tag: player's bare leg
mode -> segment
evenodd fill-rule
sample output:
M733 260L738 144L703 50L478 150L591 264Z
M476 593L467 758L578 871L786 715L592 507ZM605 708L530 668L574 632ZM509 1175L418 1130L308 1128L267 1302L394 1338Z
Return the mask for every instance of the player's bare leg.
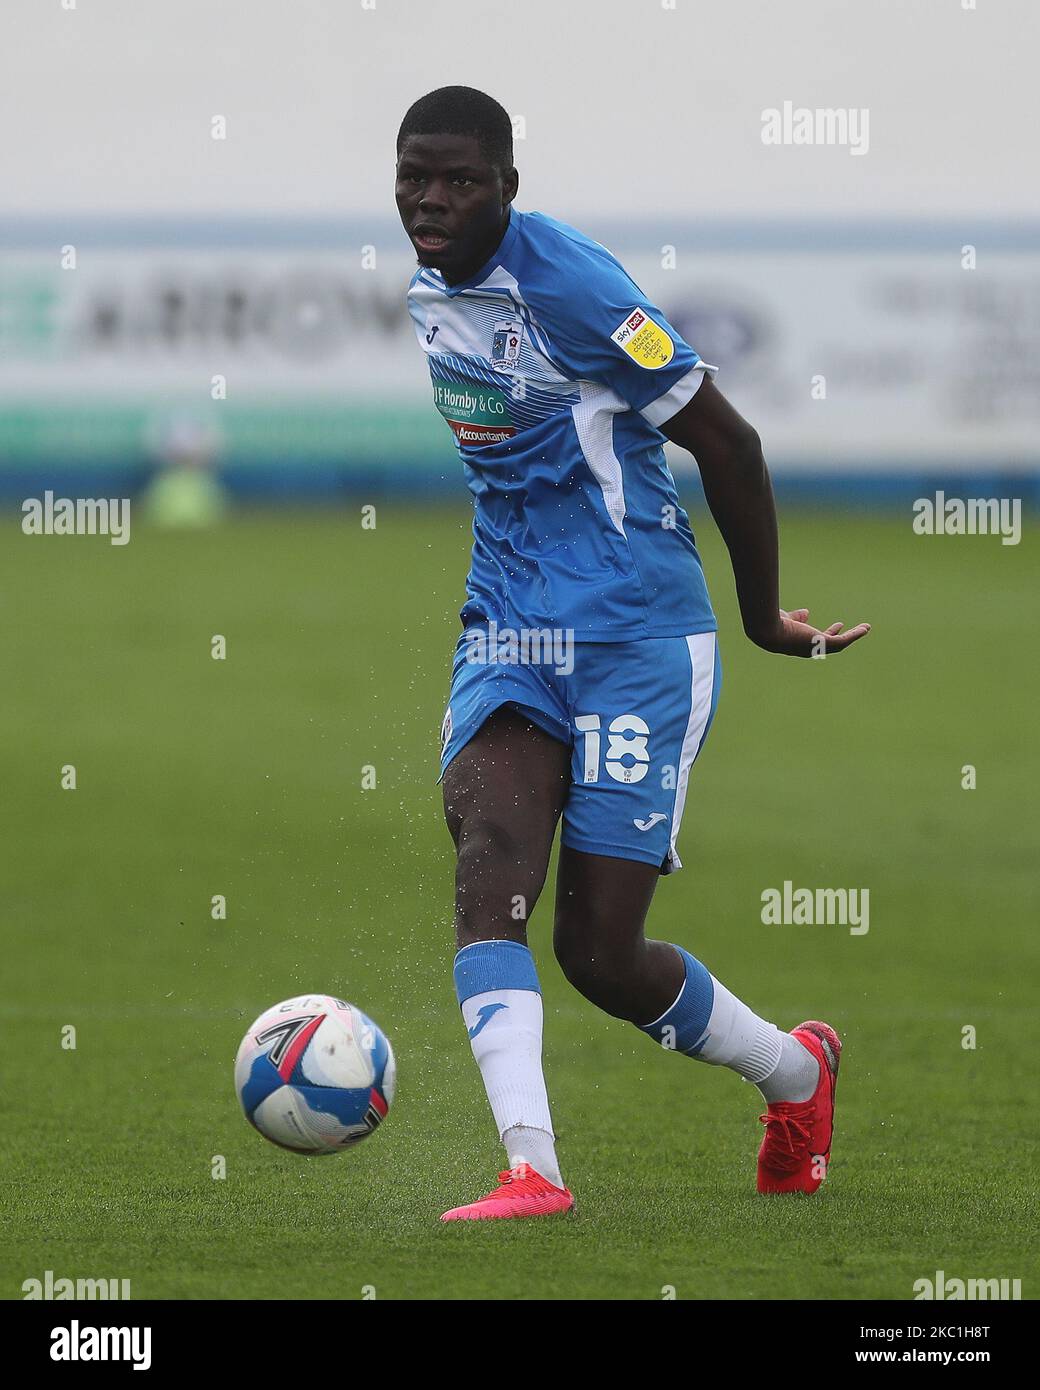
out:
M605 1012L638 1025L663 1014L680 993L685 977L683 961L674 945L645 938L644 924L660 874L657 866L582 852L562 845L557 880L554 950L565 975L576 989Z
M815 1191L825 1174L830 1151L834 1089L840 1043L828 1025L809 1022L788 1035L755 1014L682 948L645 938L644 923L659 875L654 865L584 853L564 845L560 857L554 938L555 952L568 979L589 1000L613 1016L633 1022L666 1048L733 1070L757 1086L767 1102L766 1135L759 1157L759 1191Z
M444 815L457 850L455 901L456 944L460 949L480 940L505 939L526 944L526 922L543 888L553 840L569 786L570 749L509 705L497 709L448 765L443 778Z
M455 982L463 1016L509 1162L496 1190L480 1200L444 1213L444 1220L544 1215L569 1209L574 1204L559 1171L541 1060L542 1006L536 970L526 943L526 924L544 884L553 839L570 783L570 749L509 706L493 713L447 767L443 782L445 815L457 849Z

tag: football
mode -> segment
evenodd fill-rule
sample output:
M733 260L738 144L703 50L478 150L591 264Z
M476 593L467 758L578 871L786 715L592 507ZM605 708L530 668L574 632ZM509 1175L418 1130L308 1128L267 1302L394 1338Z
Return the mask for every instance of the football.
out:
M235 1087L247 1119L266 1138L282 1148L309 1155L336 1153L369 1136L385 1117L394 1098L396 1062L389 1042L377 1025L356 1007L327 994L301 995L270 1007L250 1026L239 1047L235 1065Z

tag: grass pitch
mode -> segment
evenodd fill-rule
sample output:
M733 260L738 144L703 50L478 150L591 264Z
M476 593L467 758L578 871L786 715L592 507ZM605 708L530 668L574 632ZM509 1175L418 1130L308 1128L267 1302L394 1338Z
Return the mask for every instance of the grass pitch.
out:
M565 1171L579 1210L561 1221L441 1226L439 1211L488 1190L502 1158L451 989L451 849L435 788L437 744L467 559L468 514L380 509L376 531L362 531L359 512L245 517L202 535L137 530L126 548L95 538L23 537L14 516L0 530L3 636L4 962L2 1295L20 1299L23 1279L54 1276L130 1278L133 1298L458 1298L741 1298L910 1298L919 1277L1021 1277L1025 1298L1037 1296L1034 1178L1036 1015L1035 759L1036 642L1027 629L1037 590L1035 536L1012 548L993 537L914 537L909 518L786 516L783 597L820 621L871 619L875 632L840 659L801 663L757 652L739 633L724 550L706 518L698 529L723 636L724 686L718 717L693 778L680 844L685 872L661 883L649 929L694 951L733 990L783 1027L822 1016L845 1037L831 1175L816 1199L756 1198L757 1092L730 1074L663 1053L633 1029L600 1015L566 985L550 954L551 879L530 931L545 993L547 1074ZM309 1161L274 1149L245 1124L232 1089L232 1059L244 1026L267 1005L309 989L353 999L388 1031L399 1057L399 1098L381 1131L352 1153ZM762 925L760 893L784 884L870 889L870 929ZM211 919L212 895L227 896L227 921ZM227 638L227 660L210 659L213 635ZM59 785L65 764L76 767L76 790ZM977 789L961 789L966 764L976 767ZM377 787L362 791L363 767L375 767Z

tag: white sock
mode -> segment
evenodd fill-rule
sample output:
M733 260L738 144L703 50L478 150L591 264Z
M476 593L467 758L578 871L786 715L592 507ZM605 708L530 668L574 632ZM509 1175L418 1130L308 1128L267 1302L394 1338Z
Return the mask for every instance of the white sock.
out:
M544 1130L523 1126L512 1126L501 1136L507 1151L510 1169L525 1163L560 1189L564 1186L555 1151L554 1136Z
M817 1059L799 1040L787 1032L781 1035L782 1041L781 1057L774 1072L756 1084L767 1103L784 1101L793 1103L807 1101L813 1096L819 1082L820 1071Z
M819 1065L815 1058L798 1040L759 1017L712 976L714 995L708 1027L708 1038L697 1055L705 1062L730 1068L757 1086L767 1103L778 1101L796 1102L808 1100L814 1092L819 1080Z
M500 1136L506 1145L511 1167L515 1153L555 1186L564 1186L556 1157L546 1088L542 1070L542 1034L543 1014L541 994L533 990L496 989L467 998L462 1005L462 1014Z

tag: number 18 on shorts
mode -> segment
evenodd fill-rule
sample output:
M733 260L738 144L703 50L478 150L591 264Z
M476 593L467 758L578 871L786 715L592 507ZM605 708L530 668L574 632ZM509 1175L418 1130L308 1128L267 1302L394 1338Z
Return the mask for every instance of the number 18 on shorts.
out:
M516 647L506 654L475 642L469 629L456 647L449 705L443 725L442 772L497 707L514 705L545 731L571 747L571 782L563 813L562 843L580 851L656 864L664 874L682 867L674 844L685 807L690 770L707 736L719 696L720 670L715 632L614 643L574 643L572 659L565 663L518 660Z

